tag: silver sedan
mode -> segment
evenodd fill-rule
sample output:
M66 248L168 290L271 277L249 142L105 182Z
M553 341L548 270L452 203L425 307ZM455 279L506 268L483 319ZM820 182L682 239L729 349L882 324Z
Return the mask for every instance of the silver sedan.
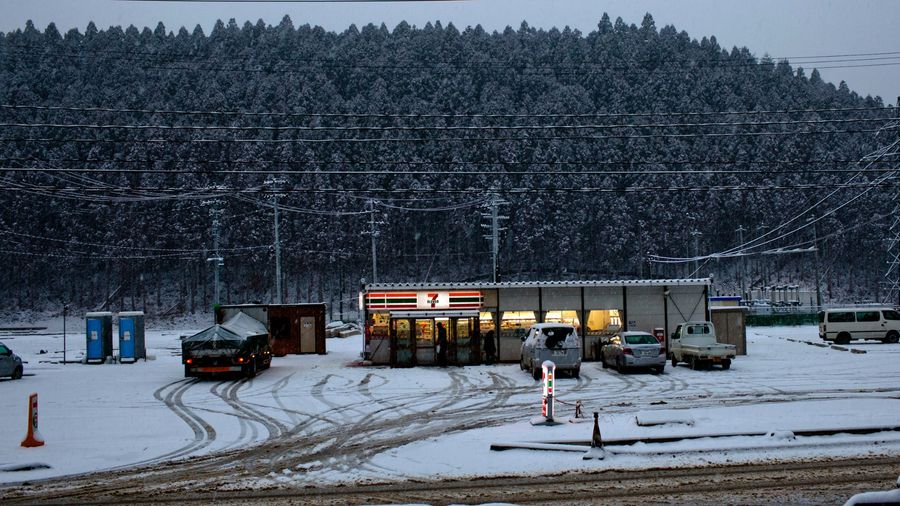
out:
M621 333L601 342L601 356L602 366L606 368L612 365L621 373L628 368L643 367L650 367L655 374L663 372L666 361L666 355L665 350L654 336L645 332L629 332Z

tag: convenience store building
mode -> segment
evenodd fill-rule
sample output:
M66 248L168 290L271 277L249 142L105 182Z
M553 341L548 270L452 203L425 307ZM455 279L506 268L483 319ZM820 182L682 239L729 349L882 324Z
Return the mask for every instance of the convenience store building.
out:
M596 346L601 336L632 330L663 332L668 337L681 322L709 319L709 278L695 279L614 280L484 283L394 283L365 285L360 294L360 307L365 320L364 358L374 364L407 367L435 364L438 324L448 331L448 363L459 365L481 364L483 357L483 341L492 334L500 362L515 362L520 360L521 339L534 323L565 323L574 325L582 342L583 360L596 360Z

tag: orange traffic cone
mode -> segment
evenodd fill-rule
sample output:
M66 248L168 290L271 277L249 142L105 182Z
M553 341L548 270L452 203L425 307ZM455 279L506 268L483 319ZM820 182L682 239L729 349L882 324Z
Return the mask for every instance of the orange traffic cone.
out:
M37 393L32 393L29 398L29 403L28 426L26 438L21 443L21 447L35 447L42 446L45 444L38 428L38 397Z

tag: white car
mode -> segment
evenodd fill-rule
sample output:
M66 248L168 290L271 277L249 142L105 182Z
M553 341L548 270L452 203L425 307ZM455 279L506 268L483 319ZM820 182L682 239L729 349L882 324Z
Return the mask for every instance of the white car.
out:
M573 377L578 378L580 374L581 356L581 343L575 328L571 325L556 323L540 323L532 326L526 336L522 338L522 343L520 365L521 369L530 371L534 379L539 380L542 376L542 365L545 360L549 360L556 364L556 371L568 371Z
M818 313L820 339L828 341L833 341L839 344L846 344L853 340L865 339L870 340L880 340L885 343L897 343L900 338L900 312L890 308L869 307L865 308L844 308L828 309Z

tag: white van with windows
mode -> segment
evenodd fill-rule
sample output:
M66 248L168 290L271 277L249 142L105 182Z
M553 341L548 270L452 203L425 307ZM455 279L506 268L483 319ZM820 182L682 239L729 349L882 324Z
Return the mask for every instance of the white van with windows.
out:
M865 308L843 308L829 309L818 312L819 330L820 338L827 341L833 341L839 344L845 344L853 340L879 340L885 343L897 343L900 338L900 312L891 308L867 307Z

